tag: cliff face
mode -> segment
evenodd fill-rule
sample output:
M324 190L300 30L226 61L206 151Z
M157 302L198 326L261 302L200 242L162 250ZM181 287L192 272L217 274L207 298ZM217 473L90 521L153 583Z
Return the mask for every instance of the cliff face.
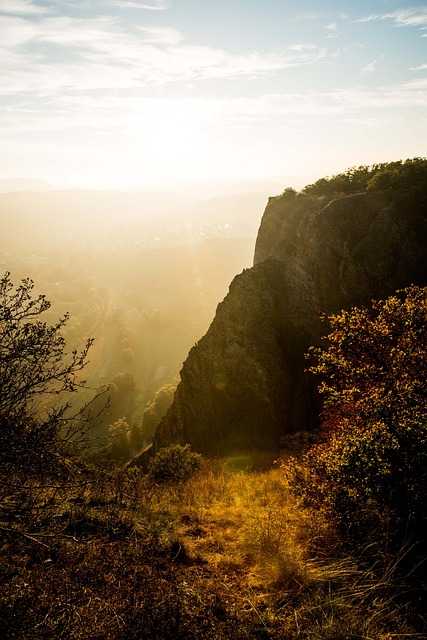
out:
M273 448L277 443L277 435L285 429L286 417L293 413L292 401L295 376L293 362L307 342L311 327L306 328L299 299L296 306L281 265L278 260L267 260L242 273L234 279L227 297L218 307L216 316L208 332L190 352L181 372L181 378L172 407L158 429L157 438L161 443L171 440L190 442L195 449L206 452L220 453L250 445L259 448ZM285 335L292 335L292 342L284 340Z
M288 276L297 270L301 276L301 281L310 282L312 289L310 297L315 298L320 309L328 313L350 305L357 305L379 296L386 295L398 287L423 280L425 276L426 202L422 197L414 199L398 193L368 192L336 198L326 203L323 199L301 196L294 198L274 198L270 200L263 217L257 240L254 263L257 264L269 258L279 259Z
M425 248L427 243L427 201L425 188L414 193L406 191L369 191L330 199L302 194L290 194L270 199L262 219L256 245L254 266L235 278L225 299L218 307L216 316L207 333L190 352L181 372L181 379L172 406L158 428L154 445L161 446L172 441L190 442L195 449L207 453L221 453L242 448L277 448L288 432L310 428L316 421L315 400L311 381L304 372L304 354L310 344L318 343L325 330L319 315L388 295L396 289L412 283L426 284Z

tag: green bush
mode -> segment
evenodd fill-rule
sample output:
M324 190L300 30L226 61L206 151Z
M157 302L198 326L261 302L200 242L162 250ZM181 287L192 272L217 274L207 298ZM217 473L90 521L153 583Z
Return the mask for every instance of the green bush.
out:
M153 458L150 464L149 471L149 476L156 482L175 482L184 481L188 479L201 468L202 456L191 451L190 445L172 445L158 451Z
M414 158L403 161L398 161L386 163L380 163L369 166L362 166L354 167L343 173L319 180L307 186L302 190L305 195L334 197L340 194L353 194L358 192L371 191L405 190L420 189L425 193L425 185L427 170L427 158Z

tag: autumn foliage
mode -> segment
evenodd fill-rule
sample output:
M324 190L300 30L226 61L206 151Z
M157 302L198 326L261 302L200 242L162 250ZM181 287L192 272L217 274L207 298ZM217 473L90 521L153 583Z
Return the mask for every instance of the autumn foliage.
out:
M373 302L370 307L344 311L329 318L331 330L322 347L312 349L308 355L310 372L319 378L319 391L324 400L322 440L309 450L298 469L300 489L308 502L329 510L346 532L355 537L374 531L399 541L423 539L426 526L425 507L427 496L427 444L426 395L426 289L412 286L384 300Z

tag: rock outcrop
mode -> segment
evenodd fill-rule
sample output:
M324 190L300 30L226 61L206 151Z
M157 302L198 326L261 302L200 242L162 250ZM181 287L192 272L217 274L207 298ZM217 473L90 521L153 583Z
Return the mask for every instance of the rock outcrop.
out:
M238 449L253 448L277 449L288 433L312 427L316 421L316 401L312 382L304 371L304 355L309 345L318 343L326 329L320 314L334 312L342 308L367 303L370 299L385 296L409 283L426 284L425 249L427 245L427 170L423 182L418 181L416 190L404 186L386 190L373 189L332 198L306 193L296 194L292 192L270 199L262 219L255 250L254 266L235 278L207 333L191 350L181 372L181 380L171 407L159 426L155 439L156 447L175 441L191 444L195 449L208 454L219 454Z

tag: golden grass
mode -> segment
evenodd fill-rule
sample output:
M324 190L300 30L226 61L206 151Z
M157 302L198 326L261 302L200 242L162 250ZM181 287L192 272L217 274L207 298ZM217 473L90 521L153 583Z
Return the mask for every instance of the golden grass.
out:
M57 561L51 563L50 550L37 544L37 554L45 554L34 567L14 568L31 587L31 602L50 593L56 608L52 613L36 610L32 614L40 617L39 625L59 625L64 611L73 610L81 622L69 621L69 637L77 640L96 636L84 635L90 624L102 624L90 609L90 602L97 598L103 605L102 627L109 630L97 637L115 640L137 637L231 640L281 640L297 638L316 640L391 640L396 637L421 638L405 620L408 616L394 601L392 563L381 572L359 567L355 559L340 552L339 540L324 514L306 509L289 493L287 482L278 466L262 471L252 471L247 458L235 459L205 463L201 471L184 484L155 485L137 471L118 473L106 483L97 482L67 496L61 507L53 505L44 538L42 524L34 534L44 543L61 545ZM68 593L74 593L78 605L68 603ZM209 631L199 625L209 615ZM28 607L20 594L16 606ZM158 635L158 624L164 624L165 631ZM67 584L67 593L61 592L62 583ZM175 616L174 627L167 622ZM169 613L162 613L166 602ZM149 625L153 635L147 635Z
M212 572L225 597L237 599L241 609L257 617L268 638L357 638L390 640L400 634L404 637L419 637L401 621L400 613L390 598L390 577L379 576L373 572L359 569L354 559L340 555L336 535L323 514L305 509L290 493L280 468L275 467L259 472L236 471L227 460L208 464L182 487L158 487L152 496L151 508L159 514L168 514L174 521L174 534L191 557L203 560Z

